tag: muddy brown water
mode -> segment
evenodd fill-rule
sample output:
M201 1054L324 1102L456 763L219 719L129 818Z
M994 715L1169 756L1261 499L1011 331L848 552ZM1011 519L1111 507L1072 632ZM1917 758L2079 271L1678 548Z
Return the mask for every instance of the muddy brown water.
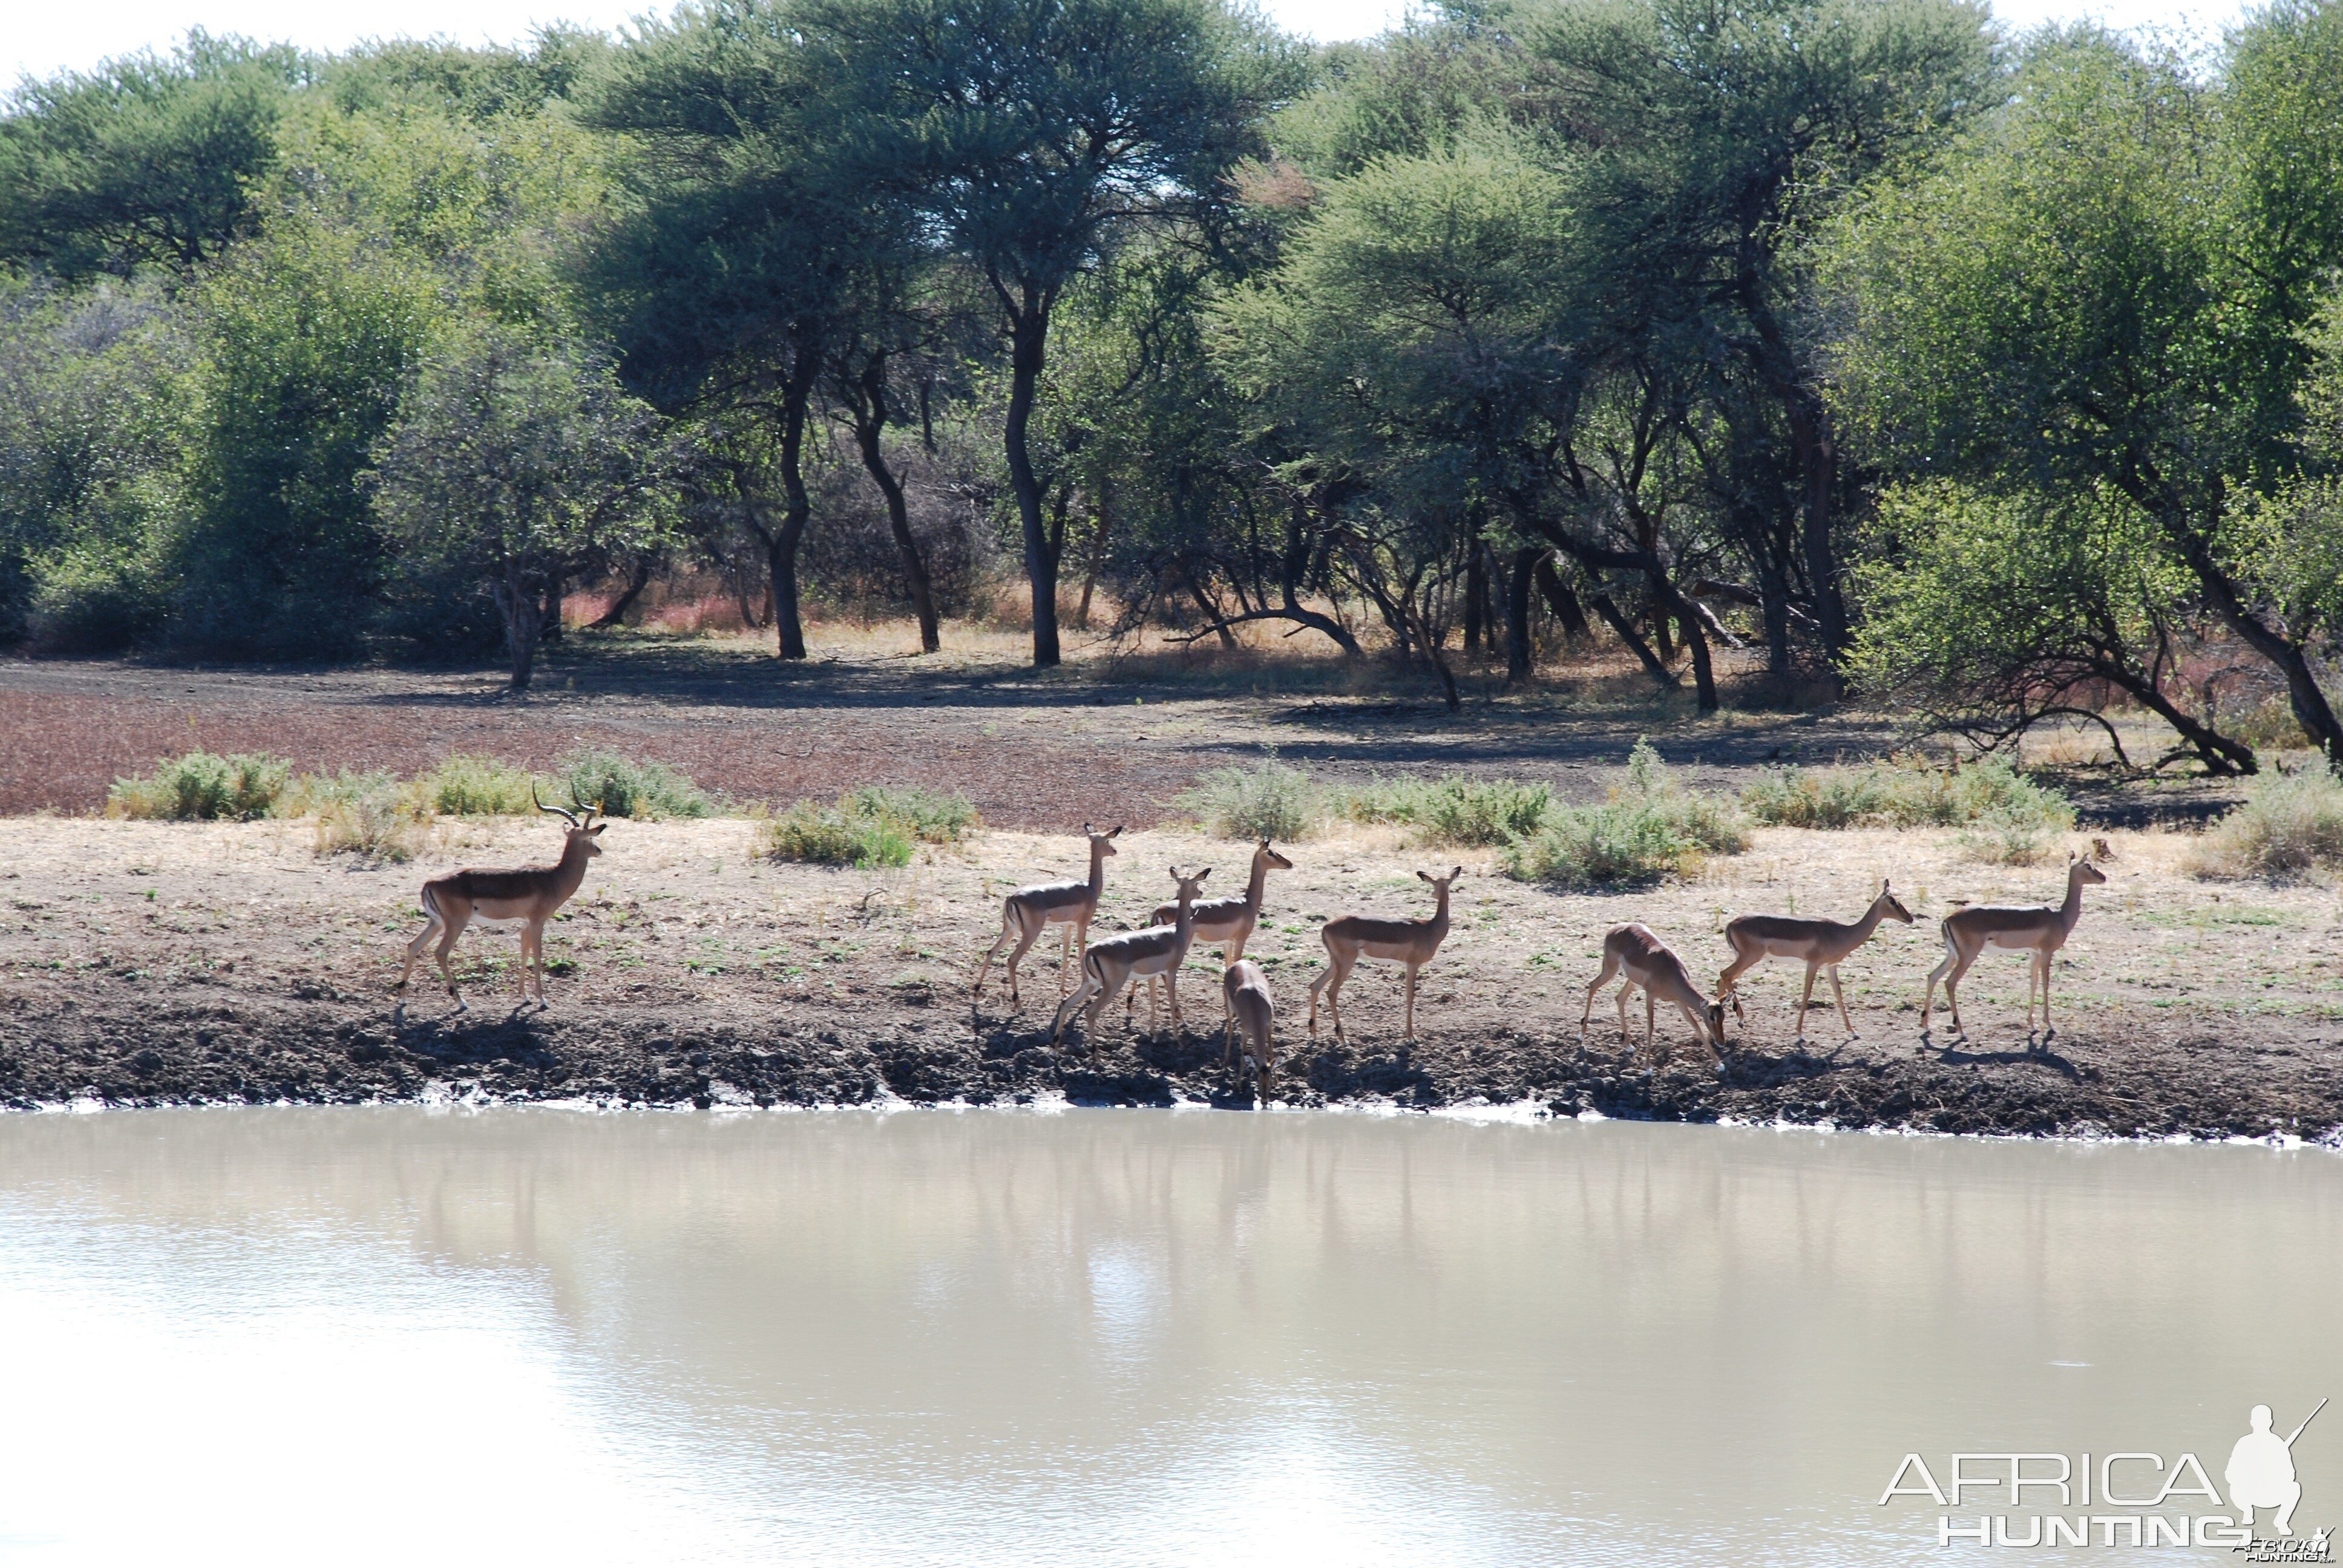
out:
M2095 1543L2062 1561L2237 1561L2221 1549L2100 1545L2092 1516L2181 1521L2228 1510L2187 1492L2137 1504L2195 1453L2215 1486L2256 1402L2287 1432L2343 1378L2334 1323L2343 1280L2343 1159L2323 1149L2001 1142L1608 1122L1472 1123L1438 1118L1106 1111L699 1115L396 1107L0 1116L0 1562L1071 1563L1825 1563L1976 1560L1976 1547L1939 1547L1938 1521L2081 1519ZM2026 1474L2112 1471L2122 1503L1974 1488L1957 1510L1910 1494L1878 1503L1908 1452L1948 1485L1953 1454L2044 1453ZM2343 1418L2331 1409L2297 1442L2300 1533L2343 1521Z

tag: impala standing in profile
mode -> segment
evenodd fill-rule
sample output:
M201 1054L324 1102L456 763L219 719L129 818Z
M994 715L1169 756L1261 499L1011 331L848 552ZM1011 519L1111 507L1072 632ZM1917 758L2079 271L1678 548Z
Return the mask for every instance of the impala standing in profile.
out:
M1434 878L1419 869L1417 876L1434 889L1437 900L1434 914L1425 919L1394 920L1347 915L1328 922L1322 930L1322 940L1329 955L1329 966L1311 983L1310 1034L1316 1036L1320 990L1323 986L1337 1040L1345 1039L1339 1009L1339 990L1361 958L1402 963L1405 969L1405 1015L1403 1040L1413 1040L1413 1013L1420 969L1434 957L1450 927L1450 887L1463 872L1459 865L1446 878Z
M971 1006L980 998L984 977L992 960L1012 939L1017 942L1007 961L1011 1008L1019 1004L1018 974L1021 958L1052 922L1065 925L1059 973L1061 996L1064 994L1066 964L1079 939L1083 957L1088 952L1087 931L1103 894L1104 859L1118 853L1111 841L1124 829L1119 825L1104 834L1093 833L1087 822L1082 829L1089 844L1090 862L1088 879L1035 885L1020 890L1004 899L1001 933L980 964L971 989Z
M1738 977L1771 955L1804 961L1805 968L1805 985L1796 1021L1796 1043L1805 1044L1804 1024L1818 971L1826 970L1848 1039L1857 1038L1845 1005L1837 965L1872 937L1882 920L1891 918L1910 925L1915 918L1893 894L1888 881L1884 880L1881 891L1862 918L1852 923L1816 919L1765 915L1741 916L1728 922L1723 933L1736 955L1720 977L1718 1002L1730 999L1735 1017L1745 1021L1737 995Z
M1947 916L1940 922L1947 955L1930 975L1924 1002L1922 1037L1927 1039L1935 989L1940 978L1944 981L1953 1019L1956 1040L1965 1039L1955 988L1976 959L1988 947L2029 952L2032 956L2027 1002L2027 1035L2032 1040L2034 995L2037 985L2041 992L2046 1042L2056 1033L2049 1019L2049 978L2054 956L2065 944L2080 917L2082 886L2105 883L2107 879L2088 858L2077 859L2070 854L2066 898L2060 906L1968 906Z
M1175 866L1169 868L1178 888L1175 920L1171 926L1154 926L1110 937L1090 947L1083 959L1081 985L1061 1003L1052 1021L1050 1039L1055 1043L1071 1014L1088 1000L1091 1003L1085 1031L1094 1037L1102 1011L1126 986L1131 988L1127 1010L1135 1006L1136 980L1160 976L1165 980L1175 1035L1182 1023L1176 984L1177 974L1190 947L1193 930L1192 907L1211 868L1188 877ZM1153 993L1151 989L1151 1031L1157 1017Z
M573 799L583 816L539 802L532 785L532 800L541 813L561 815L568 822L562 856L553 866L514 869L465 869L424 883L420 901L428 920L426 929L410 943L397 990L403 990L420 955L437 935L437 962L459 1011L468 1007L457 986L449 960L451 950L474 915L488 920L522 920L520 984L523 1003L527 1001L533 964L539 1008L549 1007L543 984L542 940L545 923L578 890L589 859L603 853L598 839L608 824L592 822L596 810Z

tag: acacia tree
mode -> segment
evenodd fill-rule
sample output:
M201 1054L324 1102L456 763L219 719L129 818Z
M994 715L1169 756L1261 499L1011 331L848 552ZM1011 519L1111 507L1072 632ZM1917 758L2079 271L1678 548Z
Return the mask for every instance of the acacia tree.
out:
M69 74L17 86L0 122L0 260L35 262L71 280L155 263L186 276L255 226L249 187L277 157L277 124L289 88L303 73L298 56L288 47L262 48L237 37L213 38L197 29L167 56L144 53L114 59L87 74Z
M1835 660L1851 646L1836 535L1855 490L1824 394L1804 251L1830 212L1885 166L1939 141L1990 98L1995 72L1984 9L1953 0L1755 0L1724 7L1709 0L1572 0L1523 16L1520 29L1537 74L1530 101L1570 150L1574 205L1589 240L1583 254L1602 282L1586 296L1613 318L1607 330L1659 376L1692 383L1705 405L1717 521L1755 568L1775 664L1786 664L1791 594L1798 589L1827 655Z
M466 335L425 363L376 452L370 487L374 506L405 566L468 577L494 601L506 635L514 691L527 689L544 625L546 595L580 562L598 554L650 549L659 542L659 422L650 408L622 392L608 367L572 352L538 347L509 329L485 328Z
M1031 593L1035 666L1054 667L1061 658L1055 596L1059 564L1028 439L1054 312L1069 286L1138 228L1200 216L1225 200L1224 176L1243 156L1258 152L1261 115L1299 83L1292 54L1249 18L1212 0L809 0L801 14L810 39L839 60L857 87L853 135L870 176L890 183L914 199L985 284L1009 355L1011 385L1002 437Z
M1829 275L1851 323L1839 351L1838 398L1880 460L1899 471L1957 477L1982 489L2077 499L2105 486L2137 508L2209 613L2282 678L2298 725L2331 759L2343 760L2343 731L2312 663L2320 622L2292 618L2236 568L2235 532L2252 502L2299 467L2297 395L2308 357L2302 330L2317 310L2321 271L2343 260L2343 201L2298 166L2333 167L2343 156L2343 120L2328 103L2343 71L2343 12L2280 5L2241 30L2226 80L2204 84L2174 59L2145 56L2111 36L2085 30L2043 42L2024 65L2016 94L1922 178L1884 194L1845 226ZM2295 93L2300 80L2326 83L2325 95Z
M781 505L776 509L763 493L749 494L741 516L768 554L779 658L806 658L796 564L811 511L803 469L807 426L824 369L845 341L858 272L884 262L890 213L844 156L828 57L811 50L789 14L764 0L719 0L642 26L587 94L587 123L629 138L631 204L597 236L582 259L582 285L620 348L620 372L632 388L671 413L745 412L770 422ZM762 466L739 470L743 479L762 477Z
M2212 775L2253 774L2258 764L2252 749L2187 710L2174 694L2186 638L2187 576L2157 548L2148 522L2127 500L2104 488L2085 498L2050 499L2036 492L1991 495L1937 480L1888 489L1872 523L1872 549L1855 576L1864 616L1853 664L1867 689L1911 715L1916 726L1959 732L1990 748L2050 718L2073 717L2101 723L2123 760L2121 739L2101 714L2108 697L2126 696L2166 719L2180 745L2159 762L2193 753Z

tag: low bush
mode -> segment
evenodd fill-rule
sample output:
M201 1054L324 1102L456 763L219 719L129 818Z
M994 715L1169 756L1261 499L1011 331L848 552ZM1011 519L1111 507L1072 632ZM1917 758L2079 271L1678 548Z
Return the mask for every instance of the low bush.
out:
M1860 767L1771 769L1741 792L1741 806L1758 824L1829 829L1862 827L1980 827L1990 835L2032 831L2045 838L2072 829L2076 819L2072 806L2062 795L2019 774L2006 759L1988 755L1956 768L1936 768L1916 760L1877 762Z
M2201 879L2258 876L2278 879L2297 878L2310 870L2343 866L2343 780L2322 763L2290 775L2267 774L2256 778L2243 804L2221 819L2187 857L2187 869Z
M420 847L433 815L427 802L417 790L393 786L321 800L316 809L315 851L321 858L345 853L367 860L401 862L408 860Z
M194 820L250 820L270 815L291 776L290 764L274 757L248 754L220 756L198 751L159 761L153 774L138 779L117 779L109 789L106 816L119 818Z
M893 789L871 785L850 793L841 803L845 809L867 818L892 819L920 842L956 845L982 825L974 805L960 793L946 794L917 788Z
M436 812L455 816L488 816L527 813L534 809L532 799L533 774L486 757L452 753L430 772L417 779ZM568 804L564 799L548 804Z
M711 812L710 801L689 776L655 761L638 761L607 750L589 749L571 754L557 765L565 794L601 810L605 815L643 820L706 817Z
M1584 807L1548 805L1535 831L1514 835L1503 851L1502 863L1509 877L1567 888L1590 889L1646 885L1665 876L1692 874L1710 854L1740 854L1749 843L1746 821L1735 801L1682 788L1647 741L1639 741L1628 762L1627 779L1603 804Z
M869 787L847 794L830 808L804 799L765 819L759 828L759 853L777 860L867 869L900 867L910 863L918 843L957 843L979 824L975 809L964 798L922 790Z
M1251 769L1230 767L1207 773L1176 799L1180 807L1194 814L1205 828L1221 837L1232 839L1272 839L1291 841L1305 839L1315 829L1326 812L1322 794L1302 770L1278 762L1273 755Z
M1550 788L1543 784L1453 775L1435 780L1375 779L1372 783L1340 793L1332 803L1335 813L1355 822L1407 824L1420 844L1472 847L1497 846L1538 829L1554 803Z

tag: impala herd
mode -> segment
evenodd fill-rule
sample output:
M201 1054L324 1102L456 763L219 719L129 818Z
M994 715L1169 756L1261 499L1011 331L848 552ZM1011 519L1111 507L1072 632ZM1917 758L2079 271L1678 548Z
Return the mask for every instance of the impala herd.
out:
M1049 1032L1053 1045L1087 1003L1086 1032L1094 1038L1102 1012L1121 994L1131 1026L1140 981L1148 985L1151 1030L1158 1020L1156 984L1162 983L1175 1032L1182 1025L1177 978L1194 943L1222 945L1223 1060L1268 1097L1275 1062L1273 996L1262 966L1242 956L1261 919L1269 872L1294 867L1265 837L1255 845L1244 893L1205 900L1201 895L1211 869L1170 868L1176 896L1156 908L1147 927L1090 941L1089 933L1105 890L1105 865L1123 828L1096 833L1085 823L1090 861L1086 879L1026 886L1003 899L1001 934L980 962L970 985L973 1009L991 963L1006 946L1010 1002L1018 1006L1020 961L1051 925L1062 926L1058 1004ZM1742 975L1771 956L1806 966L1795 1030L1801 1046L1817 974L1827 974L1846 1039L1857 1038L1841 990L1838 967L1889 919L1909 925L1915 919L1885 880L1871 905L1855 921L1753 914L1728 920L1722 932L1735 957L1720 975L1714 1000L1704 995L1680 957L1640 921L1609 930L1580 1020L1583 1037L1597 994L1616 978L1619 1026L1633 1060L1628 1000L1639 989L1645 1001L1645 1050L1656 1056L1656 1010L1663 1001L1676 1009L1724 1071L1725 1006L1745 1021L1737 989ZM607 825L579 801L575 811L537 802L538 810L567 820L563 854L553 867L496 870L467 869L426 882L420 894L427 926L409 945L397 988L403 990L423 952L437 937L437 962L451 996L464 1008L448 958L472 918L523 921L520 984L525 1005L532 978L543 1008L543 926L577 890ZM1966 905L1940 920L1946 958L1927 977L1920 1032L1928 1041L1936 985L1943 982L1957 1041L1964 1039L1956 987L1988 947L2030 954L2027 1030L2032 1041L2035 990L2040 992L2045 1043L2056 1033L2048 1011L2052 960L2079 920L2082 887L2107 881L2091 857L2069 857L2065 900L2056 906ZM1404 1040L1412 1040L1419 971L1435 957L1449 930L1451 887L1464 872L1460 865L1443 877L1416 873L1434 891L1434 912L1418 920L1349 914L1326 921L1319 934L1329 961L1310 985L1309 1034L1316 1037L1322 990L1337 1039L1345 1039L1339 1003L1342 987L1363 958L1404 968ZM1080 982L1067 994L1068 964L1079 963Z

